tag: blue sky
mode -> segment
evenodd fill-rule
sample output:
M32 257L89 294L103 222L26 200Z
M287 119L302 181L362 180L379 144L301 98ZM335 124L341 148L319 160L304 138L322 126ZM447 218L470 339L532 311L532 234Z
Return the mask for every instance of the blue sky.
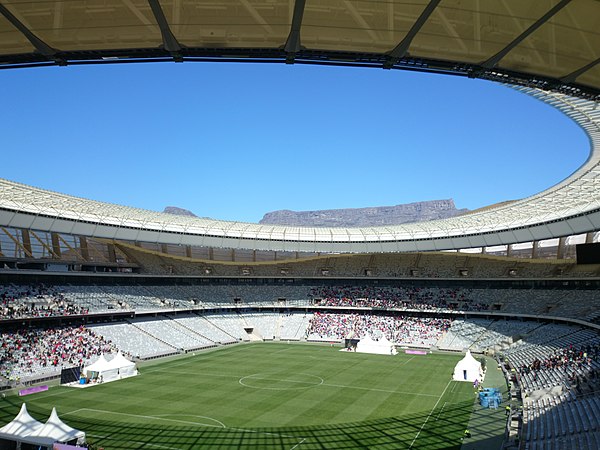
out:
M0 177L80 197L160 211L168 204L188 209L198 215L217 219L258 222L266 212L279 209L308 210L392 205L425 200L453 198L457 207L473 209L501 201L526 197L562 180L586 160L589 142L581 130L560 113L538 101L491 82L456 77L370 69L268 64L157 63L12 70L0 71L0 93L3 99Z

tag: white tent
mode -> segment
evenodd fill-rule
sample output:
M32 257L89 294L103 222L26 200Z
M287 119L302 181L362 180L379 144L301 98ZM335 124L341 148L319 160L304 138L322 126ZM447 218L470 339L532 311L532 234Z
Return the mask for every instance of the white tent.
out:
M104 382L112 381L131 376L137 375L136 365L125 357L119 352L116 356L109 361L102 354L97 361L83 369L83 374L87 377L95 376L91 373L93 372L97 373L97 378L102 380Z
M91 372L96 372L100 373L105 370L106 370L108 366L108 362L103 353L96 361L88 366L84 367L83 372L83 373L86 377Z
M28 412L24 402L21 407L20 411L17 415L11 422L0 428L0 437L5 438L15 438L19 436L26 436L34 432L43 427L43 424L32 417Z
M23 403L20 411L12 421L0 429L0 440L9 441L13 443L23 443L32 444L38 447L52 448L54 442L64 442L81 444L85 442L85 433L81 431L74 429L60 420L54 407L48 421L44 424L31 417L27 411L25 403ZM20 444L16 444L18 449Z
M356 347L356 352L376 354L394 355L397 354L395 347L385 336L381 336L378 340L373 340L371 336L368 335L362 338L361 338Z
M120 378L122 378L137 375L136 365L123 356L120 350L117 355L108 363L108 368L117 370L118 376Z
M88 366L84 367L83 374L87 377L93 377L92 371L97 373L97 378L103 381L110 381L118 378L118 369L111 366L110 362L106 359L103 353L98 360Z
M55 442L68 443L75 443L80 444L85 442L85 432L77 430L64 423L58 416L55 408L53 408L50 416L47 421L43 426L32 433L20 439L20 441L36 445L51 447Z
M481 363L474 358L468 349L467 352L464 357L464 358L459 361L455 367L453 376L453 380L458 381L464 381L473 382L477 379L479 382L483 381L485 375L482 369Z

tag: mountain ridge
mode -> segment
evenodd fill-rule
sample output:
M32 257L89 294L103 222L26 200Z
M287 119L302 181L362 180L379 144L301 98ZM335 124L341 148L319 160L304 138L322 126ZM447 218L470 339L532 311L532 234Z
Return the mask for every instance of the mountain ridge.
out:
M468 209L457 209L452 198L409 203L390 206L384 206L306 211L278 210L266 213L258 224L319 227L359 227L395 225L447 218L467 213Z

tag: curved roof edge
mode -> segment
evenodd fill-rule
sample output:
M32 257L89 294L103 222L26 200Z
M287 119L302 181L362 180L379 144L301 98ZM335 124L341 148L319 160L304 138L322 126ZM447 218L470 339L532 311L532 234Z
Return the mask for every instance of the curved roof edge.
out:
M532 96L558 109L577 123L587 134L591 144L589 157L583 165L563 181L536 195L507 205L467 215L442 220L384 227L346 228L316 228L263 225L176 216L78 198L0 179L0 226L30 229L111 239L157 243L259 250L336 253L365 253L449 250L510 244L548 239L600 230L600 191L596 187L600 182L600 112L596 102L562 94L517 86L519 91Z

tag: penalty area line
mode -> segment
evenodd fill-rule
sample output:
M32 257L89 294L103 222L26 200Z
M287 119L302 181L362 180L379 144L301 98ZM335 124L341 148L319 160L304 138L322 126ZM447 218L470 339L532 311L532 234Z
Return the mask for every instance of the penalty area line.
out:
M211 420L220 424L221 425L216 425L197 422L179 420L175 419L170 419L162 417L143 415L133 414L87 408L81 408L74 411L63 413L63 415L68 415L73 414L77 412L84 411L88 411L107 414L108 415L118 415L138 418L172 422L198 426L202 427L223 428L227 427L221 422L215 419L204 416L201 417Z
M152 419L171 422L187 424L222 429L267 435L300 440L293 448L296 448L307 440L301 436L297 436L279 433L274 433L256 430L234 427L227 427L221 422L207 416L196 416L209 419L217 422L223 426L221 426L202 423L172 419L167 419L162 417L123 413L87 408L82 408L61 414L64 416L77 413L81 411L87 411L111 414L134 417L148 419ZM171 447L155 444L139 442L134 442L146 445L170 449L179 450L178 448ZM105 437L108 439L117 440L109 437Z

